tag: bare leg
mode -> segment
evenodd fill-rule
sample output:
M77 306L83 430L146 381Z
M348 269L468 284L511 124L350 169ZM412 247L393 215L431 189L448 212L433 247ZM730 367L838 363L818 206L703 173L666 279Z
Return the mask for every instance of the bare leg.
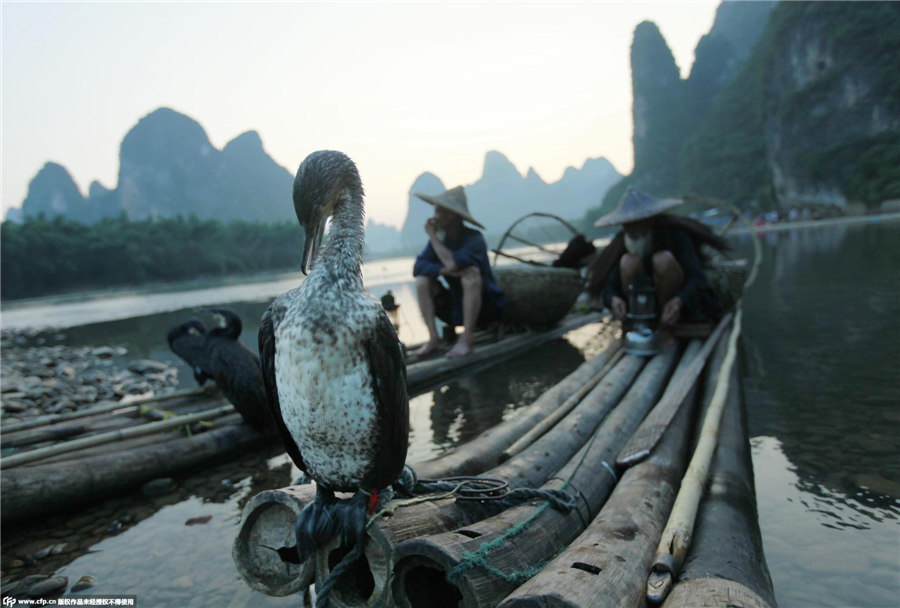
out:
M628 302L628 287L633 281L634 277L640 273L644 272L643 263L641 258L631 253L624 253L620 259L619 266L620 270L622 293L626 295L624 298L627 308Z
M456 343L446 356L451 358L469 355L474 351L474 334L482 302L482 277L479 269L473 265L461 270L459 274L463 291L463 332L459 336Z
M657 252L653 256L653 277L661 309L680 291L684 284L684 271L672 253L667 250Z
M672 341L669 329L679 321L681 310L681 299L676 297L683 286L685 277L683 269L671 252L667 250L663 250L654 254L652 262L653 266L654 281L660 304L660 308L663 312L661 323L662 334L661 339L661 345Z
M422 316L429 333L429 340L418 349L410 353L415 356L425 356L436 350L440 345L440 341L436 326L435 313L434 297L437 291L437 280L430 277L421 275L416 277L416 285L418 302Z

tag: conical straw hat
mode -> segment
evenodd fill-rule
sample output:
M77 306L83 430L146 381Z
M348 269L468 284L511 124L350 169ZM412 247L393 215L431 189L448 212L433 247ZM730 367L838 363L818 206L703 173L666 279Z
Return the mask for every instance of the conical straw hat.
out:
M462 186L457 186L438 195L431 195L414 192L415 196L426 202L446 209L458 215L467 221L483 229L486 229L482 224L475 220L469 212L467 205L467 201L464 190Z
M657 199L646 193L630 187L623 196L617 208L612 212L595 221L594 226L597 227L628 223L648 218L659 214L682 204L683 199Z

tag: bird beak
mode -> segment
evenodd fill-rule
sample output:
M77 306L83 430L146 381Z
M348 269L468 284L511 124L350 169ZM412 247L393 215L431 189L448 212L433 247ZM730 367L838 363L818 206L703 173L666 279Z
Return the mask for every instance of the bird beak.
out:
M307 222L302 222L301 224L303 231L301 243L301 270L306 276L322 243L327 217L313 212L313 217Z

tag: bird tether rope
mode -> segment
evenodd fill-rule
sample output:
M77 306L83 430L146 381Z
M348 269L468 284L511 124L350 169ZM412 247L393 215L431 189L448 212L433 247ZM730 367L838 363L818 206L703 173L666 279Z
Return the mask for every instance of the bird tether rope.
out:
M565 491L583 464L601 428L599 425L592 435L578 462L559 490L539 490L538 492L561 494L569 498L566 507L562 508L545 496L533 496L533 498L545 498L545 502L539 507L525 520L508 528L502 535L493 540L485 542L475 551L464 553L458 564L446 574L446 579L452 584L456 584L471 568L478 567L494 577L512 584L520 585L537 574L555 556L551 556L537 565L507 573L491 566L487 561L487 557L508 540L518 535L550 507L566 512L574 508L575 498ZM605 460L602 464L612 477L615 484L618 480L612 468Z
M550 506L565 512L575 507L575 498L563 490L570 480L565 481L562 489L510 488L508 482L499 478L467 476L451 477L436 479L418 479L413 469L406 464L402 475L394 484L398 490L412 497L375 512L367 521L366 529L370 528L379 517L391 516L398 509L426 502L435 501L453 497L460 501L508 501L510 507L535 499L546 500L539 510L541 512ZM316 608L326 608L328 595L343 575L349 572L357 561L363 556L364 542L359 541L329 573L324 582L317 589ZM484 567L490 571L490 567L485 562ZM507 576L500 572L501 578ZM520 525L527 524L530 519ZM512 535L518 534L519 530Z

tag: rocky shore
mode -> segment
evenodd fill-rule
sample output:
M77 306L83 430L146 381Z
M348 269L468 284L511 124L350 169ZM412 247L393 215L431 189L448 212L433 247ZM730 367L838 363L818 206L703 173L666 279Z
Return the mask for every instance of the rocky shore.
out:
M34 331L5 329L0 332L0 424L13 424L36 416L66 413L89 407L99 402L107 402L151 395L171 389L177 385L178 373L176 368L168 364L152 360L126 361L127 349L121 346L111 345L73 347L61 345L48 346L40 344Z

